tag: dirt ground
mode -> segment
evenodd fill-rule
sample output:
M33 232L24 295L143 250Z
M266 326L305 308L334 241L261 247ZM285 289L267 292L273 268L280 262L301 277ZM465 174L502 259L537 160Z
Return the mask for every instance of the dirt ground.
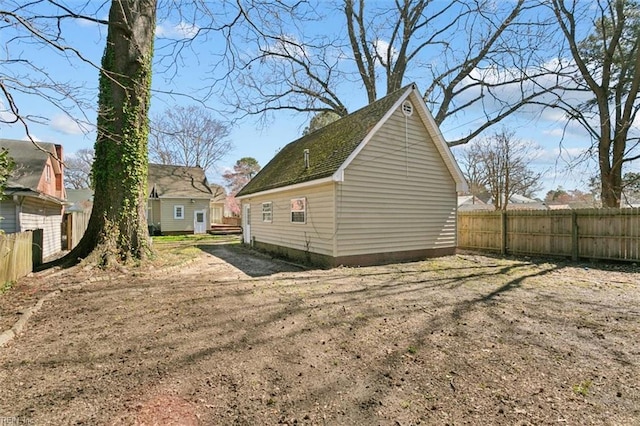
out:
M181 267L157 270L104 272L79 268L24 279L0 298L1 331L10 327L17 314L48 292L61 287L66 290L47 300L18 336L0 350L0 424L61 425L476 425L603 425L640 425L640 269L631 265L599 265L488 257L469 253L421 262L373 267L307 271L230 245L205 246L195 261Z

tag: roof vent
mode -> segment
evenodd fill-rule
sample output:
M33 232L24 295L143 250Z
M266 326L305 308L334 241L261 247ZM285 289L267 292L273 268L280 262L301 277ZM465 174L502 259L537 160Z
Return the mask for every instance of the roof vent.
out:
M410 117L413 113L413 106L410 101L407 100L402 103L402 111L405 116Z
M305 170L309 168L309 149L304 149L303 154L304 152L304 166Z

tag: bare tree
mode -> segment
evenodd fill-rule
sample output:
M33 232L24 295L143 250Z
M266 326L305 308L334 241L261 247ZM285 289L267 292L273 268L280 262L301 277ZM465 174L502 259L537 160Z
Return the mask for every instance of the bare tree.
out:
M47 0L21 1L5 0L0 6L0 31L3 35L3 42L0 47L0 123L8 125L17 124L23 126L26 136L33 141L28 126L33 123L48 123L49 119L21 109L19 99L37 98L38 102L46 103L54 107L59 112L76 120L81 130L88 132L91 127L88 116L84 112L95 110L95 89L67 79L63 80L52 75L49 64L39 55L26 56L25 47L36 45L45 50L54 52L79 67L81 63L97 70L101 67L92 62L66 38L62 29L68 20L81 20L101 24L107 23L94 17L104 13L104 2L87 2L82 8L84 14L76 13L56 2Z
M75 189L80 189L89 188L92 186L91 179L91 171L94 159L94 150L92 149L85 148L79 150L75 153L66 157L65 162L65 186Z
M231 60L223 63L224 94L236 110L248 114L262 114L284 109L314 113L332 111L342 117L348 113L348 102L355 88L362 87L368 103L414 80L426 90L424 96L433 111L437 124L442 125L470 112L474 114L473 129L450 142L450 146L465 143L554 87L554 83L535 84L544 75L552 75L542 64L541 49L548 37L548 21L533 21L540 3L523 0L508 2L473 0L442 2L419 0L374 3L361 0L336 0L331 2L300 2L287 10L278 3L268 10L254 5L243 8L243 16L251 25L229 28L230 39L243 41L238 46L253 46L254 52L248 54L227 46L227 55ZM346 29L345 34L311 33L306 22L324 19L338 20ZM384 88L386 93L378 94L379 88Z
M471 187L486 187L490 193L496 210L506 210L508 204L511 197L516 194L532 197L534 193L541 188L540 181L542 173L534 171L530 166L539 153L539 147L514 138L514 133L504 130L495 133L490 137L476 140L467 145L462 155L462 162L464 173Z
M213 116L213 114L201 106L192 105L187 107L181 106L166 109L163 114L157 116L152 119L149 143L149 157L151 161L163 164L169 164L189 166L200 166L206 171L210 169L221 159L229 153L233 146L228 137L230 133L229 126Z
M325 111L315 115L310 121L308 126L303 130L303 136L313 132L320 129L333 122L339 119L341 117L334 112L330 111Z
M227 206L235 216L240 214L240 205L234 196L260 171L261 167L256 159L252 157L244 157L236 161L232 171L230 170L223 174L223 178L225 181L228 191L226 202Z
M634 125L640 105L638 101L640 90L640 7L637 2L630 0L598 0L595 4L573 0L552 0L551 5L571 60L569 70L572 76L552 100L544 105L560 109L565 112L569 120L579 124L591 136L593 143L591 149L597 158L600 172L601 198L604 206L617 208L620 204L623 186L623 166L640 158L640 133ZM585 33L585 26L589 32Z

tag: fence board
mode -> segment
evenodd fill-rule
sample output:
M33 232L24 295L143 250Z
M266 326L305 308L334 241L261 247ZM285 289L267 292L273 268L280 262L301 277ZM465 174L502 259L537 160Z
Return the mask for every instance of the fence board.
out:
M26 275L32 271L32 231L8 234L0 234L0 284L10 281L14 281Z
M511 211L503 212L458 212L458 246L463 249L484 250L515 254L534 255L547 255L577 258L636 261L640 260L640 209L604 209ZM501 218L504 214L506 225L503 230L501 226Z

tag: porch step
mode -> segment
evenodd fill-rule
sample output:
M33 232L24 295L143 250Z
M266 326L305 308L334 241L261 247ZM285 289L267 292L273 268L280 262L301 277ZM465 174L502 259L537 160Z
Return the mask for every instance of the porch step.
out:
M209 234L216 235L237 235L242 234L242 229L240 226L216 224L211 226L211 227L208 231Z

